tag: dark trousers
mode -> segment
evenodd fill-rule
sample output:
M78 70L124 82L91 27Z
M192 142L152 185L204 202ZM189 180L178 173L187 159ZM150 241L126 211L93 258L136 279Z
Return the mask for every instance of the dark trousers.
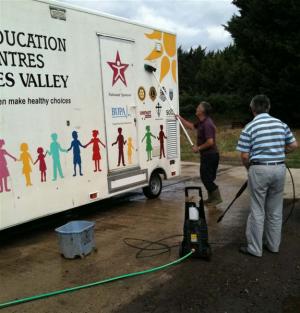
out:
M218 186L213 182L216 178L217 171L219 162L219 153L209 153L211 154L201 155L200 160L201 164L200 165L200 176L203 183L208 192L212 192L218 188Z

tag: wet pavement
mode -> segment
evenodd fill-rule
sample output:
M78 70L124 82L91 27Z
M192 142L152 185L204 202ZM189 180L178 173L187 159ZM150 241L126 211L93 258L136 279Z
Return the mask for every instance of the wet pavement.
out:
M220 224L216 223L217 218L234 196L246 179L246 172L240 167L221 166L217 181L220 187L224 202L216 208L206 210L206 215L213 254L211 262L191 259L166 270L57 296L4 309L3 312L72 313L93 313L188 312L238 312L275 312L296 313L300 311L300 200L297 201L295 210L284 228L280 254L276 255L265 252L261 259L238 254L238 246L244 242L244 231L248 208L248 196L247 191L239 198ZM178 247L174 247L166 253L150 257L157 250L141 252L136 258L138 250L130 247L123 242L127 238L127 242L136 245L142 244L137 239L155 241L165 237L174 236L161 242L169 246L176 246L180 241L182 232L184 211L184 186L199 185L198 166L191 163L184 163L181 178L164 182L165 187L159 199L147 200L139 191L94 204L73 212L67 219L84 219L96 222L95 231L96 246L98 250L82 259L68 260L60 256L57 239L54 228L62 224L57 220L51 224L24 233L8 240L0 245L0 302L24 297L88 283L123 274L143 270L170 262L178 258ZM290 178L287 178L285 197L288 205L291 198ZM285 217L289 213L290 205L285 210ZM300 180L295 178L297 185Z

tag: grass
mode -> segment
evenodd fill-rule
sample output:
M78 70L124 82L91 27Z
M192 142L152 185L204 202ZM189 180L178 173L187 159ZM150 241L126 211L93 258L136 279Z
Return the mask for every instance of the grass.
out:
M217 143L220 154L220 162L224 164L241 165L240 157L240 153L235 150L238 139L242 129L231 129L230 125L222 124L217 125ZM199 162L199 157L198 153L193 153L189 144L183 132L181 132L181 157L183 161ZM287 165L292 168L300 168L300 148L292 153L287 155ZM300 142L300 129L298 129L292 131L299 144ZM190 135L193 142L196 143L196 131L187 131Z

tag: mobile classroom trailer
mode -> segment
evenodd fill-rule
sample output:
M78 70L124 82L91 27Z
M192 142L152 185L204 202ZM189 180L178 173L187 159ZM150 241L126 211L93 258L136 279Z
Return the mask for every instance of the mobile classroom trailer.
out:
M140 187L144 187L144 192L149 198L158 196L161 190L161 173L166 178L180 175L179 126L166 100L166 94L176 111L178 107L178 91L176 35L127 20L55 1L35 0L14 1L2 0L0 4L0 137L0 230L32 220L113 196ZM144 64L155 66L160 86L151 73L145 71Z

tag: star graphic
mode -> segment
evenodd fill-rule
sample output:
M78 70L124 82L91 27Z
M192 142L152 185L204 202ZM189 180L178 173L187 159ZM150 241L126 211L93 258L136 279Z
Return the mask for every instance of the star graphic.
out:
M113 77L112 86L120 79L124 84L126 87L127 85L125 77L125 71L129 65L130 64L125 64L121 63L119 52L117 50L116 58L114 62L107 62L113 71Z

